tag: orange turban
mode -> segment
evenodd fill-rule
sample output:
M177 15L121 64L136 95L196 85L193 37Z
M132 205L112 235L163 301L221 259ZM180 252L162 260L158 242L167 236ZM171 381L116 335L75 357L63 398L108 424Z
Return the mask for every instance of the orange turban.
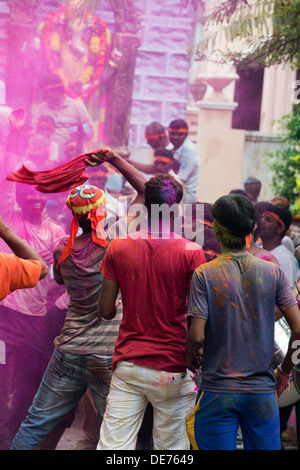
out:
M94 186L88 185L81 185L74 188L69 192L66 202L67 207L72 210L74 216L71 225L69 238L65 246L58 263L59 264L63 261L72 253L74 245L74 241L77 233L79 224L78 219L87 214L88 219L91 221L92 233L92 238L93 242L101 246L105 247L108 245L101 223L106 218L105 204L106 200L104 191Z

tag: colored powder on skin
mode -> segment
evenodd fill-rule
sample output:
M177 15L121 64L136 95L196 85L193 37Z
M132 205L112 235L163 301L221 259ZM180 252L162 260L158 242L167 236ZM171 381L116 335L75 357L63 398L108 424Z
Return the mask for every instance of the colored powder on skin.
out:
M164 181L162 187L162 191L164 195L164 199L166 203L170 206L174 204L176 204L176 192L173 186L172 181Z

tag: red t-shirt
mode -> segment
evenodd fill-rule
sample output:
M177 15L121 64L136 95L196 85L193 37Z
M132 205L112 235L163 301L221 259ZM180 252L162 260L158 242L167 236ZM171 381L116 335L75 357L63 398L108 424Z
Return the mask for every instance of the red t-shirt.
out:
M131 362L154 369L175 372L186 370L185 347L185 341L187 329L186 317L187 311L187 294L194 270L201 264L205 263L205 256L200 246L176 235L171 234L171 238L165 239L149 234L147 230L128 235L126 239L121 237L112 241L108 248L100 269L103 276L119 283L123 305L123 317L115 347L113 359L113 371L118 361L123 360Z

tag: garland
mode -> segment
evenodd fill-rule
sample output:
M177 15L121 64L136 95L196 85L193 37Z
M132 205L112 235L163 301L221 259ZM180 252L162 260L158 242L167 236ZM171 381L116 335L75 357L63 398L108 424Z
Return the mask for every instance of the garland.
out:
M88 37L88 58L86 66L82 73L71 89L68 78L66 77L63 69L62 44L64 40L61 36L65 22L65 6L62 4L57 12L49 12L45 19L44 28L44 45L47 59L50 69L54 73L59 74L65 86L67 94L73 98L85 100L91 96L99 85L105 62L107 41L106 39L107 31L107 26L103 20L93 15L89 15L85 21L91 31L90 37ZM72 25L73 31L78 31L82 24L80 19L74 19Z

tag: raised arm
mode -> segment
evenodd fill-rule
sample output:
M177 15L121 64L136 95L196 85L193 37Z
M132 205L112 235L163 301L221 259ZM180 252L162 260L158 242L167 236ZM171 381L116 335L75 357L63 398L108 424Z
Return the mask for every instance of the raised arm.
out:
M137 197L134 202L135 204L136 202L143 203L144 201L144 193L145 189L144 186L146 181L147 181L140 171L112 150L110 149L102 149L95 152L88 153L88 157L85 161L88 165L93 167L101 164L105 162L109 163L115 167L125 178L129 183L137 192Z
M49 270L47 265L37 252L25 241L19 237L16 233L5 224L1 216L0 217L0 236L10 248L17 257L27 260L37 260L41 264L42 268L41 272L40 279L42 279L47 275Z
M126 215L122 220L124 220L130 232L136 230L136 222L140 217L142 221L145 216L144 196L145 192L145 182L147 181L143 174L142 174L127 161L113 151L108 149L102 149L87 155L90 157L84 161L90 166L96 166L106 162L112 164L123 175L133 188L137 191L137 195L131 203Z
M154 174L156 171L153 164L145 164L131 160L127 160L128 162L138 170L148 174Z
M23 142L24 142L25 135L29 132L29 125L26 112L23 108L19 108L12 111L9 117L9 135L6 150L6 156L3 163L3 168L6 174L10 172L15 170L17 166L20 162L20 149L22 149L21 157L23 158L25 154Z

